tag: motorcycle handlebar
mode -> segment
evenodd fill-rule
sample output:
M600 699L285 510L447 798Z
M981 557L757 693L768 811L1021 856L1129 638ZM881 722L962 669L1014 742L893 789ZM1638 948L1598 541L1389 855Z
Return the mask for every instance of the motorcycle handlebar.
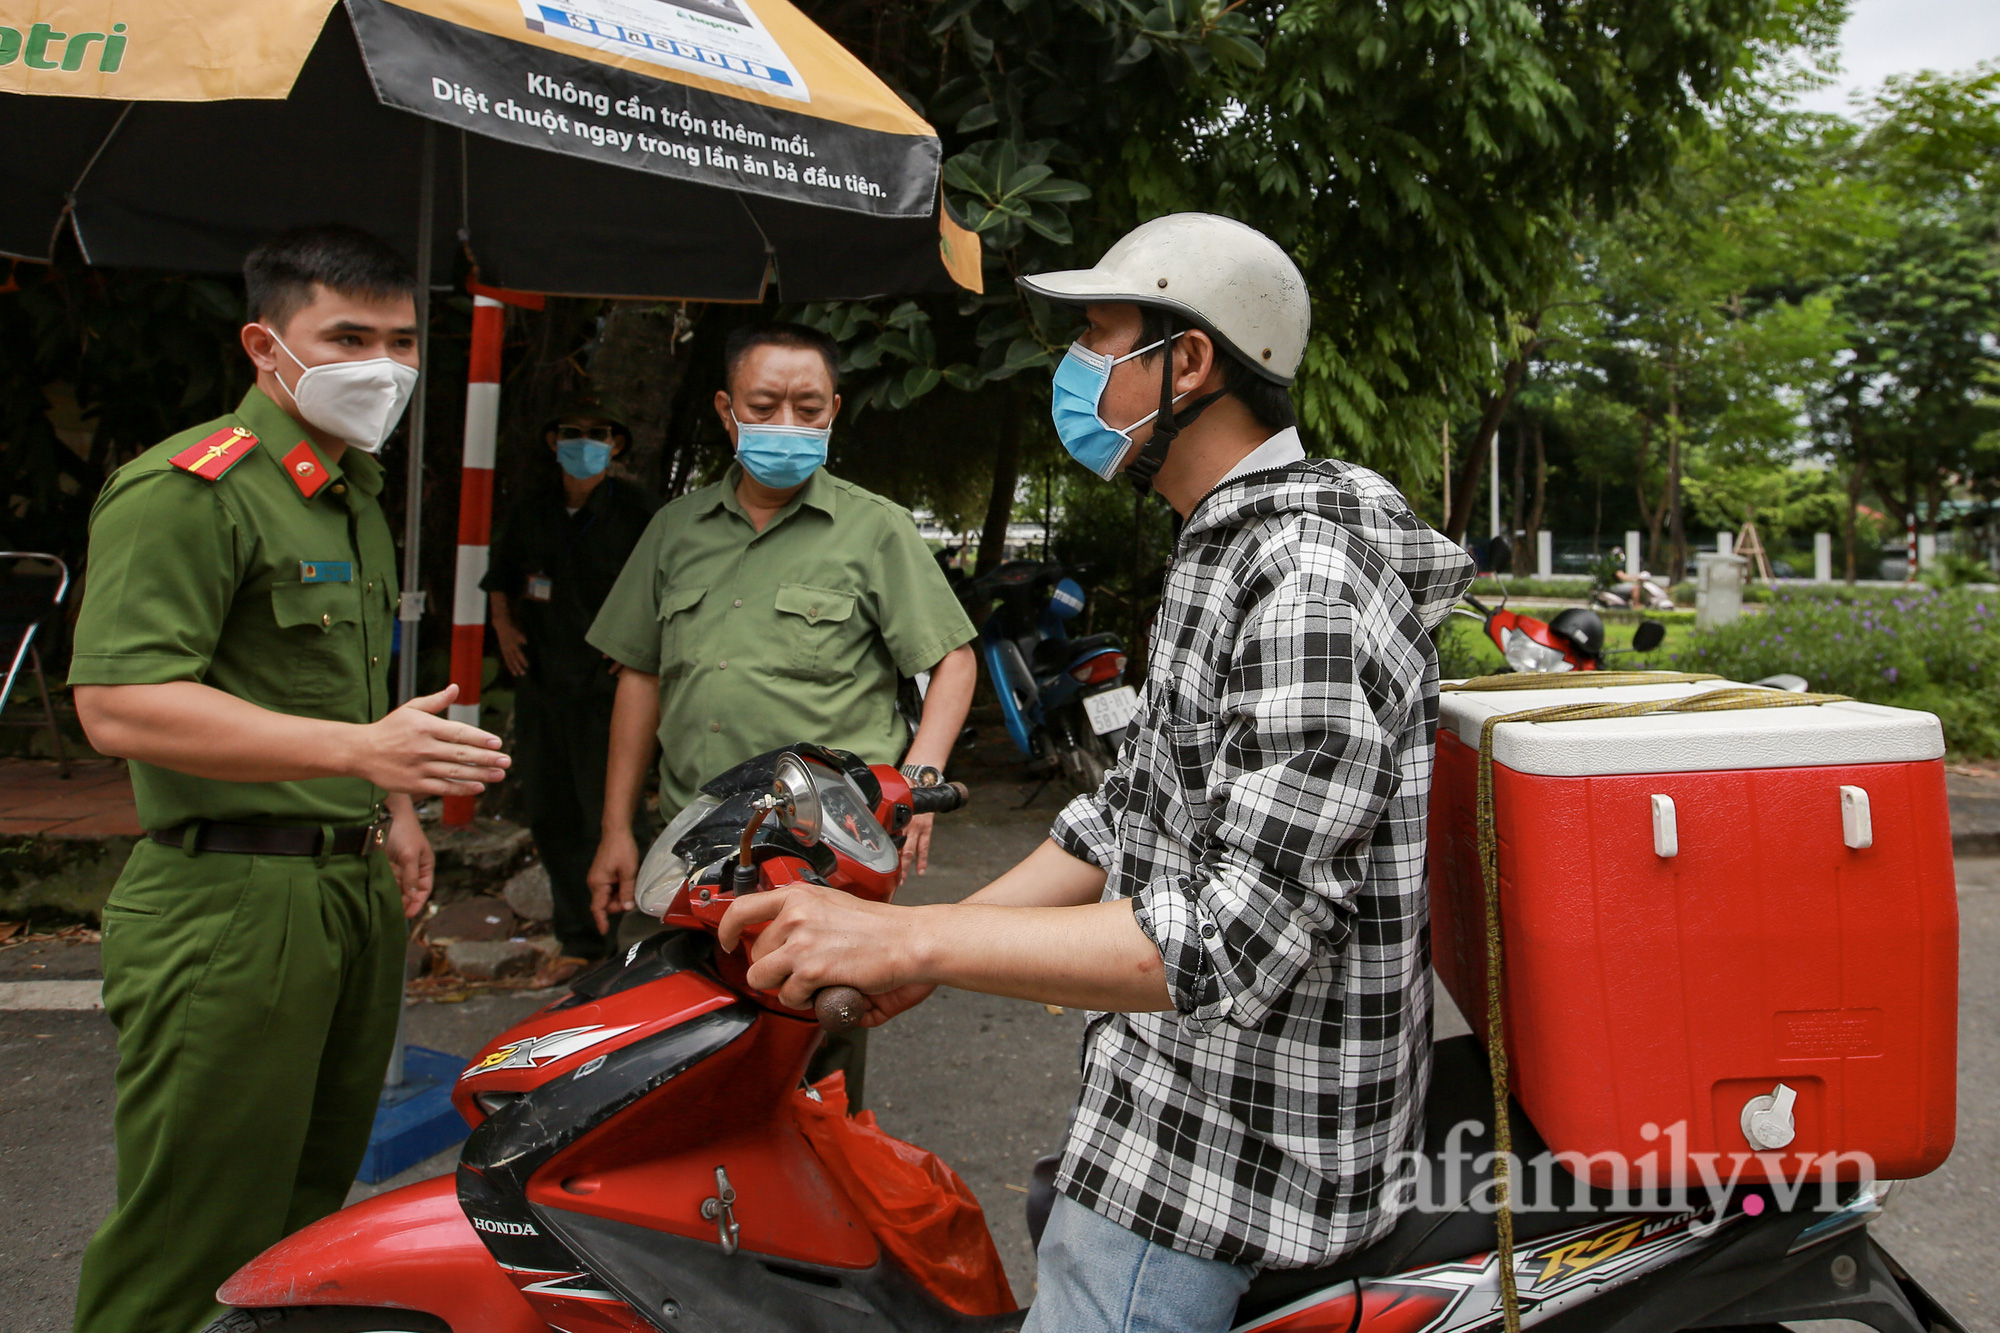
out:
M1473 607L1481 616L1490 618L1492 611L1468 592L1461 595L1462 599Z
M830 1033L845 1031L857 1025L866 1014L868 1006L865 996L856 988L844 985L835 985L822 988L815 993L813 1003L815 1014L822 1029Z
M927 787L912 787L911 792L911 804L915 814L944 813L962 808L969 800L969 790L965 784L956 781Z

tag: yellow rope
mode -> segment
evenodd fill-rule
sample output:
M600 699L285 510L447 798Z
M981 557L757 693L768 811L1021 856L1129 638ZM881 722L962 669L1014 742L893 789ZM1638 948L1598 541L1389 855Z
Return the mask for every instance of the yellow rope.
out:
M1444 691L1496 691L1629 686L1692 683L1723 679L1712 674L1659 671L1573 671L1558 673L1512 673L1479 677L1442 686Z
M1477 791L1477 830L1485 899L1487 1032L1486 1037L1495 1110L1495 1184L1497 1245L1505 1332L1520 1333L1520 1309L1514 1270L1515 1247L1511 1201L1511 1124L1507 1109L1509 1074L1502 1024L1502 941L1498 895L1498 856L1492 780L1494 731L1500 724L1551 723L1632 717L1665 713L1690 713L1820 705L1851 700L1841 695L1796 693L1740 686L1679 698L1618 703L1579 702L1488 717L1481 726ZM1697 682L1721 677L1667 672L1594 672L1486 677L1445 689L1534 689Z

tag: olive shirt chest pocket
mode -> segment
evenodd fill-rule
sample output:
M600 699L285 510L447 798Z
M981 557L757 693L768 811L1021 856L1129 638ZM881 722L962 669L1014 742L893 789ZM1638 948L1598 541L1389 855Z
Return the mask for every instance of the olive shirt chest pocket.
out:
M685 669L695 644L694 624L696 610L707 592L706 587L677 586L663 593L659 600L657 614L659 625L659 661L657 674L663 679L677 678Z
M841 671L846 655L843 650L852 631L856 597L851 593L804 583L779 583L774 604L782 630L770 668L777 674L809 679L827 679Z
M279 628L288 692L302 698L323 698L353 691L365 678L361 632L363 585L353 581L306 582L298 579L274 582L270 591L275 624Z

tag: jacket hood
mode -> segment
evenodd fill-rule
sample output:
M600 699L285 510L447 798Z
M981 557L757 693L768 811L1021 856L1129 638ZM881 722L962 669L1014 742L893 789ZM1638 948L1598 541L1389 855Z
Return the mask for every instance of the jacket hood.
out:
M1283 468L1251 473L1218 487L1202 499L1182 530L1182 542L1213 529L1243 524L1286 512L1315 513L1353 532L1375 549L1408 589L1414 610L1427 631L1441 623L1472 581L1477 565L1463 549L1417 517L1400 491L1379 474L1348 462L1320 459L1294 463Z

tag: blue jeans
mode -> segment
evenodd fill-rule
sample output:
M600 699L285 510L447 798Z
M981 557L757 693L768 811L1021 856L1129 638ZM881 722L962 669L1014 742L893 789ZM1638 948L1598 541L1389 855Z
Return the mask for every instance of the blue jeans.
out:
M1022 1333L1224 1333L1233 1325L1237 1302L1249 1285L1254 1271L1248 1266L1184 1254L1145 1239L1069 1199L1059 1195L1039 1245L1037 1291Z

